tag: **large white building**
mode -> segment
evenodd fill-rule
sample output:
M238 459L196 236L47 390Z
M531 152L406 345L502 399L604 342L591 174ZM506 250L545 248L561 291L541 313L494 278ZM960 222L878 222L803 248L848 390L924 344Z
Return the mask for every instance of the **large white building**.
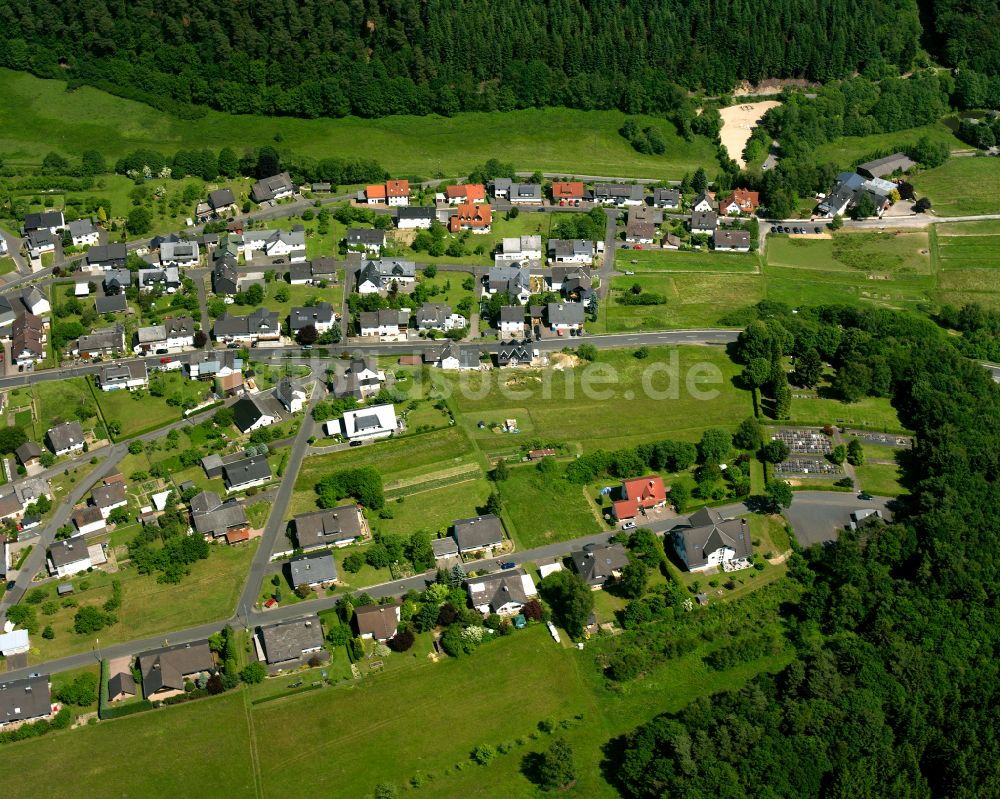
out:
M384 404L345 412L341 421L343 436L352 441L357 440L364 441L387 437L397 430L397 418L393 404Z

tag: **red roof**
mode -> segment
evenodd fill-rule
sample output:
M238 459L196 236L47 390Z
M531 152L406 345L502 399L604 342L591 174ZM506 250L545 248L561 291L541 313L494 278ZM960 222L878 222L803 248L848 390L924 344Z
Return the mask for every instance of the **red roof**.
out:
M661 477L654 475L623 481L622 488L624 499L614 502L613 507L615 516L618 520L633 518L638 514L639 508L654 508L666 503L666 490Z
M724 198L720 204L720 208L724 209L735 202L743 211L751 211L759 207L759 194L758 192L737 188L728 196Z
M465 228L486 228L491 226L492 218L491 206L484 204L475 204L468 202L457 206L457 214L452 216L449 223L449 228L452 233L456 233Z
M243 541L248 540L250 536L249 530L246 528L242 528L237 530L232 530L226 533L226 539L228 544L232 544Z
M386 187L382 185L367 185L365 192L367 199L384 199L386 196Z
M582 199L584 191L584 184L581 182L553 182L552 187L552 196L554 200L565 199Z
M463 199L467 202L472 203L477 203L484 202L486 197L484 184L463 184L447 186L445 190L446 196L449 200L453 200Z
M389 197L407 197L409 194L409 185L408 180L389 180L386 184L386 192Z

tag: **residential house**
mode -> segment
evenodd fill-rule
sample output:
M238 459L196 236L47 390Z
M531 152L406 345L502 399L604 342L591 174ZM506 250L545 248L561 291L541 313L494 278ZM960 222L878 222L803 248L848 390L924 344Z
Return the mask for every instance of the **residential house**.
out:
M233 350L215 350L202 353L198 352L188 355L187 366L190 378L198 380L228 378L234 375L242 375L243 361Z
M550 239L548 243L548 257L555 263L593 264L595 248L593 242L588 240L572 240Z
M512 183L509 188L509 193L508 200L513 205L540 205L542 202L542 193L540 185L532 183Z
M328 193L332 191L332 184L328 182L318 182L311 184L310 190L315 193Z
M702 572L718 567L731 560L752 557L751 533L745 519L724 519L719 512L713 509L703 508L675 526L668 535L680 560L690 572Z
M98 314L109 314L122 313L128 311L128 303L125 293L120 294L106 295L97 295L95 298L95 309Z
M718 224L718 215L713 211L696 211L692 213L689 225L690 230L692 234L704 234L713 235Z
M136 332L134 349L138 355L167 354L181 352L186 348L194 346L194 322L189 316L166 318L162 324L138 328Z
M431 330L449 331L455 329L464 329L467 324L466 318L460 314L454 313L449 305L442 303L424 303L418 311L416 317L418 330L426 331Z
M408 206L409 198L409 181L405 180L387 180L385 187L385 192L387 203L390 207L401 207Z
M616 183L596 183L594 189L594 202L601 204L610 204L618 207L635 206L644 203L644 190L641 185Z
M111 243L113 244L92 246L86 253L84 260L87 269L105 271L115 268L124 268L127 261L127 248L125 243Z
M55 251L57 239L56 235L46 230L31 231L27 234L25 246L28 251L31 258L36 259L40 258L44 253L51 253Z
M297 307L291 308L289 318L289 326L291 334L295 336L303 329L310 326L314 328L318 334L322 335L333 328L335 320L334 309L328 302L320 302L313 306Z
M530 366L533 357L530 349L521 343L516 341L512 341L506 344L501 344L498 348L496 353L497 365L500 367Z
M24 505L21 500L16 491L11 491L0 496L0 522L10 520L16 520L22 516L24 509Z
M70 234L73 247L88 247L96 245L100 243L100 230L93 224L92 220L88 218L74 221L67 224L66 227Z
M627 521L635 518L643 511L665 506L667 502L666 489L661 477L654 475L649 475L622 481L621 489L621 499L612 503L612 512L615 519L619 521Z
M508 199L510 195L513 182L512 178L495 178L490 184L491 193L494 198L503 199Z
M239 491L262 485L272 479L271 469L266 457L259 456L244 458L222 466L222 472L227 492Z
M577 204L584 199L585 194L584 183L577 181L553 181L551 192L553 202L562 205L569 203Z
M30 652L30 636L28 630L24 629L13 629L7 632L0 632L0 655L8 658L13 655L24 654ZM2 629L6 629L11 623L7 622ZM0 719L0 726L4 722Z
M358 314L359 322L359 332L362 337L381 336L397 336L405 333L409 319L409 312L404 310L388 309L381 309L376 312L362 312Z
M98 509L103 519L107 519L114 510L127 505L127 486L123 479L108 479L92 489L91 496L92 505Z
M857 173L867 179L883 178L896 172L907 172L917 164L902 152L898 152L887 156L860 164L856 168Z
M451 233L456 234L462 231L469 231L475 234L487 234L491 232L492 218L492 210L488 204L466 203L457 206L456 212L449 220L449 229Z
M528 601L538 594L532 577L521 569L508 571L469 579L466 584L472 606L485 616L492 614L503 616L513 616L519 614Z
M223 251L214 261L212 275L213 292L218 295L229 296L237 294L240 289L240 275L236 256Z
M18 460L24 467L27 473L31 474L41 469L41 463L42 451L38 444L32 441L27 441L15 450L15 454Z
M486 202L486 192L483 184L459 184L445 187L445 197L450 205L480 204Z
M362 441L373 440L390 436L397 430L397 419L394 406L392 403L368 407L357 410L346 411L341 420L341 424L344 437L352 441L357 440Z
M104 531L106 527L106 520L100 509L92 505L88 505L74 511L71 517L76 530L75 536L83 536Z
M289 376L285 376L279 382L274 390L274 396L284 407L290 413L297 413L303 410L306 399L306 394L302 387Z
M335 376L332 388L334 395L338 398L343 398L351 396L358 400L362 400L379 392L385 377L384 373L378 368L376 360L370 356L353 358L349 364L341 361L335 363Z
M284 172L277 175L266 178L254 183L251 189L251 197L255 202L260 203L278 200L290 197L294 194L295 187L288 173Z
M147 367L144 361L130 361L117 364L108 364L101 367L96 378L98 386L105 392L124 389L130 391L140 388L146 388L149 384Z
M368 527L358 505L346 505L340 507L301 514L294 517L295 539L297 547L305 552L332 547L343 547L360 541L368 537Z
M328 553L315 553L292 559L288 564L291 583L294 589L305 585L315 589L328 586L336 582L337 578L336 566L333 556Z
M436 208L427 206L406 206L399 209L396 219L398 229L430 229L433 223L436 219Z
M218 342L229 343L235 342L248 344L262 340L278 340L282 334L277 312L261 307L256 309L246 316L233 316L226 312L217 318L212 333Z
M453 536L449 535L444 537L433 539L431 544L436 560L455 558L459 555L458 545Z
M562 302L560 303L548 303L546 307L548 325L552 331L561 334L561 331L579 330L584 326L585 309L583 304L578 302Z
M817 215L827 217L842 215L855 206L862 196L867 195L871 198L879 216L891 205L890 194L897 187L892 182L876 178L866 180L861 174L844 172L838 174L830 193L817 205Z
M394 284L397 290L408 290L416 283L416 267L415 262L395 259L381 259L367 262L358 273L357 284L357 292L362 295L387 292L391 291Z
M731 216L742 214L751 214L755 212L760 205L758 192L748 190L740 188L735 188L731 194L723 198L719 204L719 210L720 214Z
M45 359L46 355L46 336L44 324L40 318L31 313L23 313L14 320L11 327L11 335L10 358L13 363L22 368L29 368Z
M35 231L45 231L53 235L57 233L65 227L64 214L60 211L46 211L42 212L35 212L26 214L24 224L22 228L24 235Z
M200 248L196 241L184 241L170 242L166 241L160 244L160 262L161 266L188 267L193 267L198 265L200 261Z
M346 238L348 249L353 250L357 250L374 253L376 255L380 254L381 250L385 245L385 231L378 228L350 228L347 232Z
M78 536L53 542L49 548L47 563L50 574L63 578L85 571L93 566L87 546Z
M382 184L373 184L368 186L364 189L363 196L364 200L367 205L386 205L386 187Z
M681 239L675 233L667 233L661 241L661 248L669 250L678 250L681 245Z
M466 555L474 553L483 553L488 556L503 545L503 529L500 519L494 514L486 514L481 516L457 520L453 524L453 534L461 554Z
M10 326L15 322L17 315L13 305L7 297L0 296L0 328ZM10 335L6 333L2 335Z
M594 590L602 589L605 584L620 577L622 569L629 564L629 558L623 545L618 543L604 545L592 544L585 545L582 550L571 552L571 558L575 569L582 579Z
M656 228L655 224L650 222L634 221L630 220L626 225L625 238L626 242L634 244L652 244L655 238Z
M130 270L118 267L105 270L101 281L101 285L103 292L106 296L111 296L125 293L132 283L132 274Z
M36 316L42 316L49 313L51 309L50 303L43 293L36 286L31 286L22 290L21 296L22 302L28 312Z
M523 339L525 326L525 315L523 306L517 305L512 306L504 306L500 308L499 323L499 338L506 340L518 340Z
M140 292L148 292L156 290L171 294L175 293L181 286L180 270L175 265L160 269L139 269L137 275L137 283Z
M263 253L275 263L283 263L283 257L290 263L301 263L306 261L306 249L304 228L300 225L296 225L289 231L279 230L261 230L247 231L243 237L243 250L245 257L249 260L257 253Z
M255 395L245 395L231 406L236 427L244 434L274 424L277 418L264 407Z
M53 453L57 456L67 455L73 452L82 451L85 439L81 424L77 421L69 421L55 426L47 431L46 436Z
M700 193L692 200L691 207L691 213L705 213L715 211L714 198L712 195L705 193Z
M679 189L672 189L660 188L654 190L653 197L653 207L668 210L679 210L681 203L681 195Z
M446 370L480 370L480 361L478 351L471 348L463 348L454 342L449 342L443 346L436 348L428 348L424 353L424 362L431 363L438 368Z
M50 693L49 677L40 675L23 679L0 683L0 730L10 730L25 723L49 718L53 712Z
M374 604L359 606L355 608L352 621L355 632L363 639L373 639L380 642L384 642L394 637L397 631L400 620L401 603L397 601L384 604Z
M125 327L120 323L116 323L114 326L95 330L91 333L80 337L77 341L70 344L69 349L71 354L86 358L107 357L126 352L125 335Z
M243 504L233 497L223 501L215 491L203 491L190 499L191 520L194 530L206 538L219 539L225 537L241 538L249 532L249 524Z
M217 217L236 212L237 206L235 197L231 188L225 187L209 192L207 203L213 214Z
M108 681L108 698L109 702L123 701L128 698L136 696L138 690L133 676L131 672L121 671L110 677Z
M301 263L291 264L289 269L290 283L295 284L338 283L337 271L339 266L338 262L333 258L328 256L320 256L310 261Z
M322 628L319 618L314 613L304 617L257 628L256 641L261 657L272 670L293 669L302 666L315 657L322 661L329 660L329 654L325 652Z
M502 265L506 263L520 263L533 261L538 262L542 259L542 237L538 235L527 235L518 237L504 237L498 250L494 256L495 265Z
M531 284L529 268L520 264L506 264L491 267L488 274L486 291L489 295L504 294L523 305L527 303L531 295Z
M714 234L713 239L714 248L718 251L749 252L751 245L751 241L749 232L742 230L729 230L717 229Z
M192 682L201 674L210 674L216 671L215 661L207 641L177 644L145 652L138 656L139 669L142 675L142 685L144 698L151 701L158 701L184 693L187 682Z

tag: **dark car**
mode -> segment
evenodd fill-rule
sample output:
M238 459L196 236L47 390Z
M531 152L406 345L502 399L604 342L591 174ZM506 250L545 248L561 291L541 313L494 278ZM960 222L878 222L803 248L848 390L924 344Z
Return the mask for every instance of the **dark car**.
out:
M351 440L349 444L350 447L362 446L363 442L359 440Z
M873 496L867 492L863 491L858 494L858 499L866 501L872 500Z
M514 569L517 564L511 561L501 562L500 567L501 569L506 570Z
M821 233L821 229L819 226L815 226L817 227L814 227L814 233L818 234Z
M770 231L772 234L778 232L778 228L775 226L771 226L770 229Z

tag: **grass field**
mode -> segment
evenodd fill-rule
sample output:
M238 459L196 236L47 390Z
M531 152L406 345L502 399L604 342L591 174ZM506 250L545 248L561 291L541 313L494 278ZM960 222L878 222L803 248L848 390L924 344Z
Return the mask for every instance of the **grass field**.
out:
M819 426L830 424L845 424L878 431L891 432L905 432L899 421L897 413L887 398L867 397L856 403L844 403L838 399L826 398L799 398L799 390L794 390L791 409L791 421L795 423Z
M869 463L856 468L859 483L861 489L875 495L884 496L897 496L905 492L899 482L900 471L898 466L890 464L873 464Z
M557 473L551 477L541 474L535 464L510 469L509 478L498 484L505 515L513 525L512 535L519 549L531 549L562 540L567 540L602 531L604 527L595 516L581 486L568 483Z
M387 500L387 507L393 515L393 519L372 519L371 526L378 530L408 536L413 532L421 529L433 533L446 531L456 519L466 518L477 515L479 509L485 505L493 487L482 475L470 479L457 478L450 484L408 494L399 501L395 499ZM469 474L481 475L480 470Z
M942 121L933 124L889 133L852 137L843 137L833 142L819 146L815 151L816 160L820 163L830 161L836 164L839 168L848 169L856 162L864 159L874 152L899 150L916 143L921 137L926 136L936 141L943 141L953 150L968 150L969 146L957 138Z
M760 270L759 260L756 254L747 254L706 251L674 251L655 249L622 251L617 254L618 271L629 269L636 272L713 272L754 273Z
M770 236L767 241L767 265L813 270L900 274L926 274L931 271L928 238L925 232L904 233L900 232L871 233L836 232L831 239L796 239L785 236Z
M996 186L1000 184L1000 158L961 157L951 159L941 166L922 173L913 178L912 182L919 196L926 196L933 202L933 212L939 216L956 216L1000 213L1000 200L997 195Z
M159 427L181 419L183 403L189 401L196 405L205 399L211 388L210 384L188 379L179 372L156 374L153 378L163 387L164 393L163 397L156 397L146 392L132 392L123 390L107 392L95 390L104 419L108 421L117 420L121 425L121 432L118 438L127 438L138 433ZM166 402L169 397L179 400L182 405L171 405Z
M199 120L180 120L146 106L86 87L67 92L64 82L39 79L4 69L0 74L0 149L9 165L38 164L50 149L75 158L86 148L99 149L111 162L134 148L147 147L171 153L181 148L233 148L238 152L273 142L277 133L282 134L281 148L309 157L375 157L389 172L430 177L436 174L461 175L492 157L512 162L521 170L678 179L686 172L715 163L715 147L704 137L686 143L664 119L639 117L640 126L651 124L661 128L667 147L665 156L640 155L618 132L626 115L620 112L549 109L476 114L458 114L451 118L394 116L376 120L268 118L248 115L232 116L212 111Z

